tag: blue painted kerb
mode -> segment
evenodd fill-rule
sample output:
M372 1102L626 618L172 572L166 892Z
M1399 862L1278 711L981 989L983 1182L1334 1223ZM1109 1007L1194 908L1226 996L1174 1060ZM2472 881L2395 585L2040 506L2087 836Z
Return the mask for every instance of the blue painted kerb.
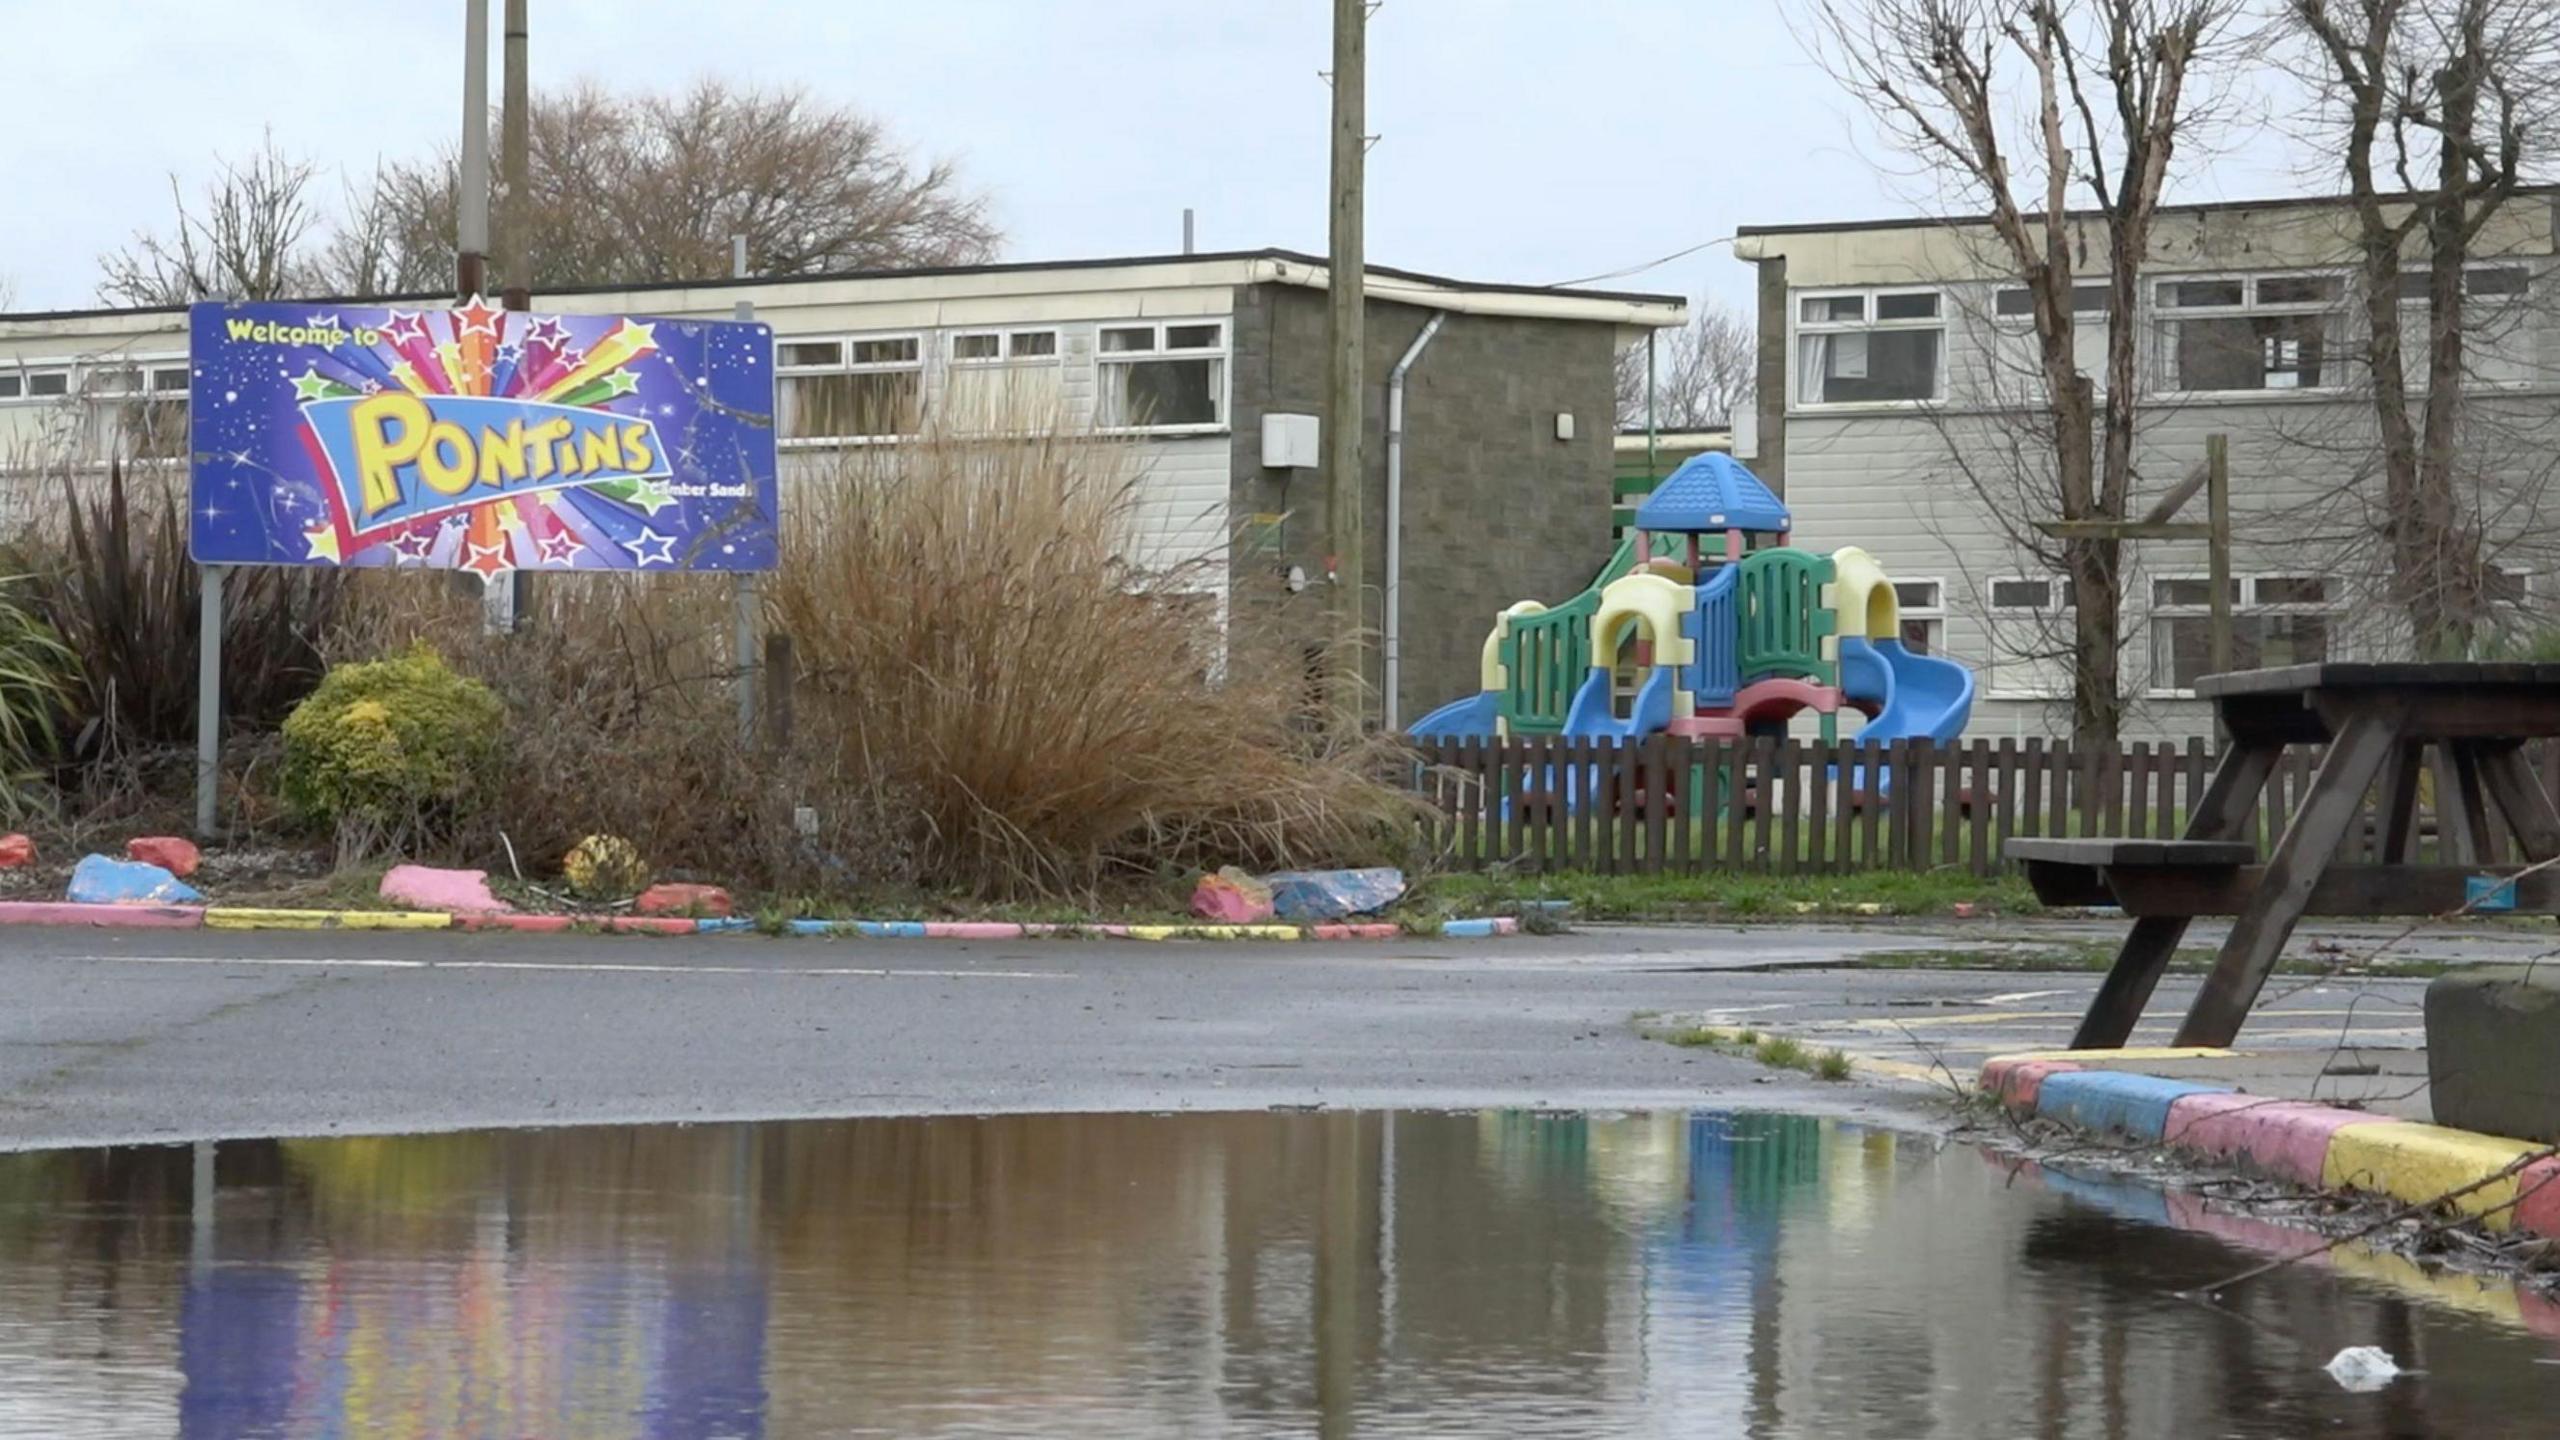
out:
M2171 1105L2178 1099L2195 1093L2227 1093L2231 1087L2207 1085L2123 1072L2086 1070L2047 1074L2038 1089L2036 1114L2088 1130L2120 1132L2143 1141L2161 1140Z

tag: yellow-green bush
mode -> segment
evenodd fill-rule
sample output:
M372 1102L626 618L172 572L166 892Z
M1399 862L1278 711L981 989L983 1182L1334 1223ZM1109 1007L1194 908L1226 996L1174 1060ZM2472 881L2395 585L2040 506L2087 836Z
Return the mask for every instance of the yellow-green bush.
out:
M495 791L505 708L488 686L453 672L433 650L420 646L397 658L335 666L284 722L280 797L303 820L336 826L342 854L432 841Z

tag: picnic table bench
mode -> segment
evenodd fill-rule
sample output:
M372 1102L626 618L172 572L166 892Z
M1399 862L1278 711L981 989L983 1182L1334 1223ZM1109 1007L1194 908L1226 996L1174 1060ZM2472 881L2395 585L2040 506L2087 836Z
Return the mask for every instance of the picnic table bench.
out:
M2421 916L2457 911L2494 848L2492 824L2502 820L2528 863L2560 859L2560 811L2522 752L2525 741L2560 735L2560 663L2313 663L2203 677L2195 693L2213 702L2231 739L2179 839L2012 838L2003 853L2022 864L2040 899L2056 905L2117 904L2134 923L2071 1043L2074 1049L2123 1046L2194 917L2230 915L2235 922L2174 1040L2179 1045L2228 1046L2236 1036L2296 924L2304 915ZM2303 802L2263 860L2250 837L2257 799L2289 746L2325 746ZM2435 815L2456 864L2413 864L2419 783L2433 749L2437 770ZM2560 914L2560 870L2507 869L2515 911ZM2338 857L2371 791L2378 863L2341 862Z

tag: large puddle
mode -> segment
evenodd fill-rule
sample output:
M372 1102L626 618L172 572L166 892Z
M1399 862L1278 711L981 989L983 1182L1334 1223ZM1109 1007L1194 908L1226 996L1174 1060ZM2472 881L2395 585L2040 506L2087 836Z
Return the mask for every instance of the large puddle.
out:
M1495 1112L1006 1117L562 1130L0 1155L0 1435L443 1437L968 1435L2463 1436L2552 1433L2560 1311L2514 1288L2351 1253L2251 1280L2214 1309L2175 1294L2242 1271L2297 1238L2157 1191L2011 1166L1965 1147L1827 1120L1743 1113L1594 1116ZM2350 1395L2319 1370L2337 1349L2378 1344L2423 1374Z

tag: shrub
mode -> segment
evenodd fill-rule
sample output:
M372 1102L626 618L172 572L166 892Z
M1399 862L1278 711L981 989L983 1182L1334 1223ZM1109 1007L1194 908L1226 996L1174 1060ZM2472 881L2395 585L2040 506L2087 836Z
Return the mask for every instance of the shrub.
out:
M639 850L628 841L612 834L591 834L581 839L564 857L562 870L571 892L583 899L594 901L632 896L649 884L649 869Z
M0 818L15 818L30 805L30 782L40 774L56 745L58 717L68 697L70 655L28 603L22 577L0 577Z
M14 567L28 570L28 601L76 659L62 744L84 767L143 750L190 747L194 737L201 581L189 554L185 487L163 476L128 484L122 464L110 464L98 485L63 475L64 503L57 519L20 540ZM225 595L223 699L224 717L235 725L261 728L274 725L318 683L323 669L318 640L347 615L356 576L325 569L250 567L230 572Z
M315 691L283 722L284 754L279 783L282 799L300 819L335 826L342 863L384 847L398 850L435 839L469 817L495 786L506 709L486 686L453 672L436 653L422 645L397 658L332 667Z
M1142 515L1130 448L1049 428L998 441L929 434L913 444L850 452L839 475L796 492L771 606L799 650L801 725L833 745L837 785L893 797L924 871L957 888L1011 896L1088 891L1103 882L1220 867L1409 862L1416 802L1378 781L1410 756L1392 741L1332 741L1299 723L1307 705L1305 655L1239 618L1219 634L1221 572L1152 563L1163 518Z

